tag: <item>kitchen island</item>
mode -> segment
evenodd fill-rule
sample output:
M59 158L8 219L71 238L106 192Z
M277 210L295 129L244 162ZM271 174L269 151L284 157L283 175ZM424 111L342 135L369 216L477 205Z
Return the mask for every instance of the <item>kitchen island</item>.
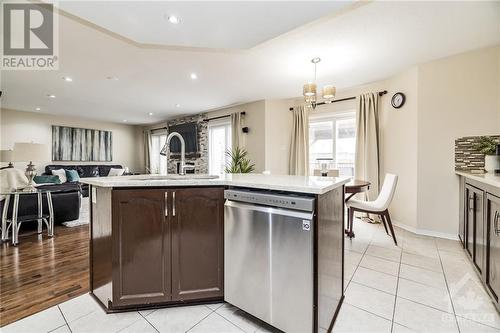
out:
M90 241L90 292L108 313L132 309L205 303L225 300L280 329L287 331L305 331L299 325L311 332L323 332L331 329L343 299L344 223L344 186L349 178L338 178L262 175L258 174L230 175L211 177L205 175L163 176L147 175L80 179L90 185L91 212ZM247 228L255 228L253 218L244 218L249 227L242 228L239 235L245 234L247 249L252 256L240 252L234 231L240 220L234 214L229 201L242 191L251 196L269 198L259 203L263 211L283 212L286 204L299 219L302 238L309 235L311 245L306 254L300 253L296 256L280 256L276 249L293 250L296 245L289 234L279 230L273 231L272 243L253 243ZM248 306L239 304L238 286L243 286L242 294L264 295L254 301L267 306ZM279 276L283 276L282 283L292 282L306 284L280 291L272 285L272 276ZM239 284L240 266L256 278L247 280L245 284ZM260 264L256 257L262 258L261 266L270 268L266 272L246 267L252 263ZM311 207L308 213L301 211L300 202L309 202ZM253 308L263 309L267 307L274 314L256 313ZM265 256L260 251L266 247L275 251ZM230 253L225 253L225 245L234 247ZM290 317L277 319L282 313L288 313ZM239 254L241 259L228 254ZM266 259L274 265L264 264Z

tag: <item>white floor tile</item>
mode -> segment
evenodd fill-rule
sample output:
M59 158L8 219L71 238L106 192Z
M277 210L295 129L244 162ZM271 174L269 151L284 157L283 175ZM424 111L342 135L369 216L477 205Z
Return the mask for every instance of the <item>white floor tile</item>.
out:
M453 303L456 315L488 326L495 327L500 329L500 316L493 305L491 300L480 284L474 280L470 279L466 279L453 287L453 291L450 290Z
M441 289L432 287L425 285L412 281L404 279L400 279L398 287L398 297L405 298L446 312L453 313L453 310L450 298L447 289Z
M333 328L333 333L347 332L351 333L360 332L391 332L391 321L383 318L345 303L342 306Z
M32 333L48 332L65 325L64 319L58 307L55 306L48 309L42 311L13 323L5 326L0 329L2 333Z
M401 263L426 269L438 272L442 272L441 263L438 258L432 258L414 254L403 252L402 256Z
M67 322L71 322L79 318L89 314L95 311L99 311L104 312L97 302L89 294L85 294L62 303L59 306Z
M399 267L399 263L376 257L370 256L372 255L365 254L360 263L360 266L374 270L384 273L393 275L398 276Z
M144 319L142 318L137 321L131 325L118 332L122 333L154 333L158 332Z
M353 239L346 238L345 241L344 246L345 244L345 250L361 253L361 254L365 253L365 252L369 245L370 241Z
M138 312L128 312L107 314L103 311L95 311L87 315L79 318L74 321L68 323L72 332L75 333L98 333L105 332L110 333L117 332L127 327L142 318Z
M242 333L243 331L239 328L221 316L214 312L207 317L189 331L191 333Z
M344 278L350 280L351 280L358 266L356 265L347 265L347 263L344 267Z
M172 333L185 332L193 327L212 312L208 307L202 305L196 306L187 306L159 309L147 317L148 321L159 331L163 333Z
M401 264L400 273L399 277L426 285L432 287L447 290L447 288L443 272L436 272L417 267L404 264Z
M65 325L63 326L62 326L52 331L49 332L51 333L71 333L71 331L68 326L69 325Z
M457 316L458 325L461 333L500 333L499 329L494 328L469 320Z
M392 333L414 333L419 331L414 330L399 324L395 323L393 323Z
M142 315L140 316L146 317L148 316L157 310L158 309L148 309L147 310L143 310L137 311Z
M387 319L392 320L395 297L387 293L368 287L356 283L351 281L345 295L344 303L352 305L372 313Z
M399 263L400 262L401 254L401 249L397 247L391 248L387 248L374 245L370 245L367 250L366 254Z
M345 263L346 265L350 265L357 266L361 260L361 259L363 256L363 254L357 252L351 251L346 251L344 252L345 258Z
M379 272L369 269L362 267L358 267L352 279L354 282L383 291L396 295L396 290L398 279L396 276L391 275Z
M454 315L438 310L419 304L397 297L395 312L394 322L415 330L422 332L458 332L458 329Z
M248 333L253 333L258 329L260 325L260 321L250 315L239 309L229 304L224 304L223 306L216 310L216 313L220 315L244 331Z
M217 302L219 303L207 304L205 305L210 308L210 309L214 311L216 310L225 304L224 302Z

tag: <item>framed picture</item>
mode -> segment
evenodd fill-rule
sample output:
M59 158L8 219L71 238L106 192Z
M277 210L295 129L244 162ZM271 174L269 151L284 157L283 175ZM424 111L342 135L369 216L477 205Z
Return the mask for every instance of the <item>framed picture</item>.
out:
M112 132L102 130L78 128L59 126L52 125L52 161L112 161Z

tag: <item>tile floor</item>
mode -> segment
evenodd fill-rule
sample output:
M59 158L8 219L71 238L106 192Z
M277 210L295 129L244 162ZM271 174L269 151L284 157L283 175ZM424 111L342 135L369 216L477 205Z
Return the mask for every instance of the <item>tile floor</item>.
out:
M492 304L458 242L415 235L400 229L396 231L400 245L396 247L380 225L373 225L357 221L355 228L356 238L346 241L345 285L346 291L345 300L334 327L334 332L492 332L500 333L500 316ZM32 332L86 332L198 332L202 333L243 332L271 332L275 331L264 323L227 304L214 304L141 311L106 315L89 295L83 295L1 328L2 333L19 332L25 333Z

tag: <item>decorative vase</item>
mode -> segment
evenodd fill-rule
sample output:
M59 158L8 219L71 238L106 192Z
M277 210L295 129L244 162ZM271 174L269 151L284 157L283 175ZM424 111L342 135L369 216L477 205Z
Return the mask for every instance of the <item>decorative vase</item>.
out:
M500 169L500 155L485 155L485 159L484 168L486 172L495 172L495 170Z

